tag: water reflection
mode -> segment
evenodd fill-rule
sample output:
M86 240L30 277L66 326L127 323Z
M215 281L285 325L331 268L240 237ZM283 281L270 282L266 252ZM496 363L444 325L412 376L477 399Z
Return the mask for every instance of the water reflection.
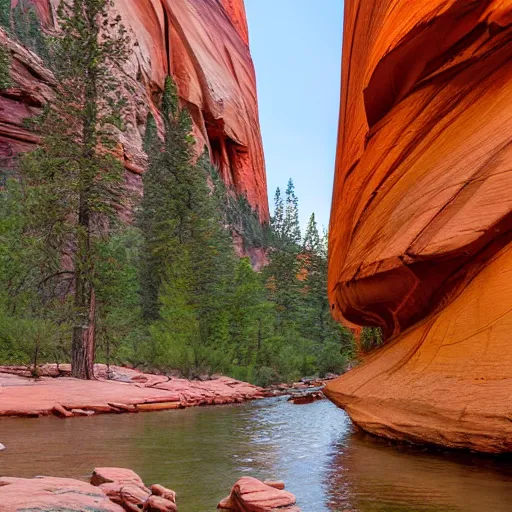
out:
M329 508L334 511L349 509L361 512L483 512L507 512L512 510L512 466L509 458L494 458L464 453L447 452L393 444L357 433L336 445L330 469L328 496Z
M281 399L273 399L235 406L191 409L180 411L117 416L113 415L63 420L44 418L38 420L0 419L0 440L8 449L0 454L0 474L29 477L39 474L86 478L94 466L117 466L133 468L148 483L159 482L178 491L181 512L211 512L241 474L285 480L290 491L296 494L304 512L338 512L347 510L361 512L473 511L504 512L512 509L512 470L508 461L445 455L387 445L355 434L346 415L327 401L297 407Z

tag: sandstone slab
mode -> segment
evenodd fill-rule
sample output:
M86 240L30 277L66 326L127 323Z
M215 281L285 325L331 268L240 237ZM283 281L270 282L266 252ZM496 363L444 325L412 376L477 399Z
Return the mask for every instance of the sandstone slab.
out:
M43 377L37 380L25 377L26 368L0 367L0 416L36 417L53 414L66 418L95 414L172 410L190 406L236 403L241 401L261 398L266 396L261 388L226 377L222 377L204 382L181 379L156 376L131 369L113 366L109 376L105 365L95 365L96 381L83 381L67 377ZM54 374L55 370L51 365L45 365L45 369L40 370L46 375ZM155 383L154 377L160 377Z
M109 500L102 490L87 483L69 479L45 477L30 479L10 478L0 477L0 511L5 512L18 512L22 510L65 510L69 512L81 512L88 510L99 512L124 512L123 508Z

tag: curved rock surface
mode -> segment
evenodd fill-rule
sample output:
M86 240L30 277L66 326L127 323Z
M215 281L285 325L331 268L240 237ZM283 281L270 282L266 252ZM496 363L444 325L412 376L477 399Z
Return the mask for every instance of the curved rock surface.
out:
M330 232L329 292L334 315L352 324L380 326L388 342L361 366L326 386L325 394L349 413L354 422L369 432L387 437L488 452L512 452L512 425L509 402L512 391L512 350L508 341L512 324L512 0L412 0L346 0L342 90L339 138Z
M133 44L133 54L124 69L123 80L129 102L124 115L127 129L120 135L120 152L129 171L128 184L140 193L141 183L137 175L144 171L145 159L142 149L142 140L148 111L156 112L155 103L160 96L165 78L170 73L174 76L183 102L191 111L199 152L206 143L226 183L233 186L237 192L245 194L264 222L269 219L265 167L259 123L255 74L248 44L248 31L243 0L115 0L111 16L120 14ZM38 141L23 125L23 119L36 113L51 94L52 78L38 57L13 41L8 41L4 32L0 29L0 41L11 49L13 56L12 76L17 87L0 93L0 157L3 161L2 167L8 168L14 156ZM60 0L25 0L35 6L46 30L53 33L56 29L55 12Z

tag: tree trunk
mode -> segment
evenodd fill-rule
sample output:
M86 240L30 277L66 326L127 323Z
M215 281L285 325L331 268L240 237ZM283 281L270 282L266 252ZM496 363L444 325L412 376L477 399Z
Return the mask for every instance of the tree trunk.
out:
M77 244L74 263L75 271L75 298L74 302L76 319L73 329L72 352L72 365L71 372L73 377L87 380L94 379L95 333L96 306L95 295L92 280L91 243L91 222L85 193L82 189L80 197L80 207L78 219L78 231Z
M84 283L79 283L82 279L77 279L77 287L75 301L75 306L81 309L78 303L84 301L83 308L87 307L88 312L83 319L84 321L74 326L73 330L72 353L72 377L80 379L89 380L94 379L95 339L95 329L96 305L94 289ZM82 289L79 295L79 287Z

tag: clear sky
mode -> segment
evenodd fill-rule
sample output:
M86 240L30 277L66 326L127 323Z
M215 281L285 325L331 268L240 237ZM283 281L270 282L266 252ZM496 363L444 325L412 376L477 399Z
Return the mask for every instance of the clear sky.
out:
M313 210L320 226L328 227L332 189L339 109L343 10L343 0L245 0L248 20L251 50L256 69L261 124L266 162L270 205L272 210L275 190L278 185L284 193L289 176L293 179L299 199L301 222L304 226Z

